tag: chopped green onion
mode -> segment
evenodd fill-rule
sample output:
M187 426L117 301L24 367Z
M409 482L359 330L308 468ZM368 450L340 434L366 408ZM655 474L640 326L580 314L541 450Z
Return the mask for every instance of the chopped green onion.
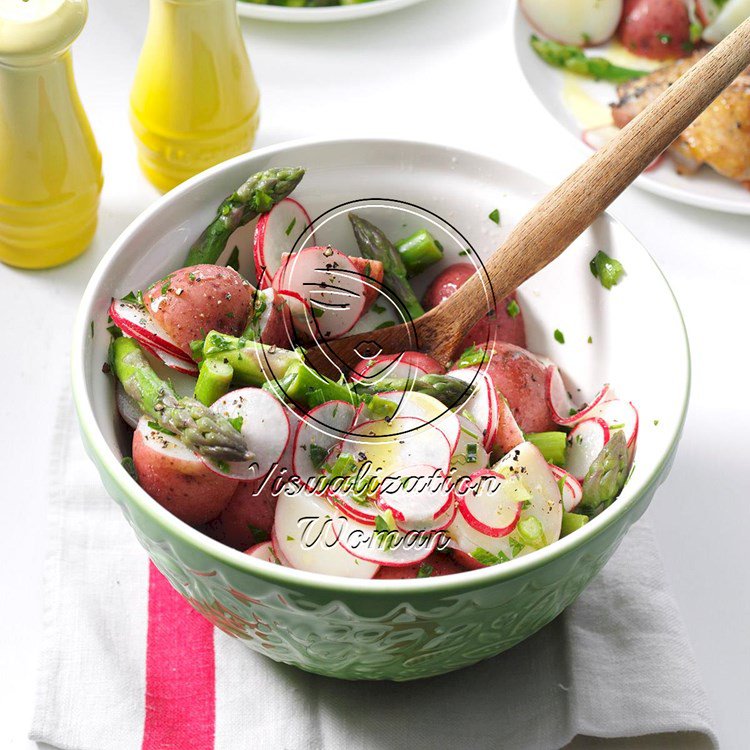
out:
M516 528L521 540L526 544L537 549L544 547L547 543L541 523L535 516L528 516L519 521Z
M519 305L515 299L511 299L506 308L506 310L510 317L513 318L517 317L521 311Z
M532 433L525 435L526 440L536 446L540 451L547 462L560 466L564 464L566 459L567 437L566 433L559 431L549 431L551 432Z
M488 218L499 226L501 223L501 218L499 210L496 208L491 211Z
M421 564L418 570L417 574L417 578L424 578L432 576L434 572L434 567L426 562Z
M563 511L561 531L561 537L566 536L583 527L589 520L588 516L574 513L570 513Z
M563 333L559 329L555 329L554 334L553 334L555 339L558 343L563 344L565 343L565 338Z
M309 446L309 457L313 466L316 470L320 470L326 460L328 453L323 447L311 442Z
M625 272L623 265L617 260L612 258L602 251L598 251L594 257L590 262L590 269L595 278L599 279L602 285L605 289L609 290L620 282Z
M488 361L491 357L491 353L484 349L474 345L464 351L457 361L455 365L456 368L464 368L474 366L481 365Z

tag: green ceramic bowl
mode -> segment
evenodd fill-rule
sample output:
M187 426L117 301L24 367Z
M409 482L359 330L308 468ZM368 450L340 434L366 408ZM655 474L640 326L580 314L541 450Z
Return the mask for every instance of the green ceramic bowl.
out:
M607 381L639 407L641 419L635 470L619 501L580 531L540 551L495 567L447 577L398 581L365 581L323 576L263 563L218 543L176 519L153 500L122 470L123 437L118 430L111 379L101 373L109 339L105 330L109 300L179 267L191 242L210 219L217 204L250 174L270 166L301 164L309 170L296 195L314 216L344 201L375 196L412 202L436 212L462 231L480 252L487 255L546 188L535 179L494 159L454 149L411 142L373 140L294 143L253 152L213 168L163 197L124 232L100 263L84 295L76 327L72 359L74 395L85 444L108 492L120 507L154 563L188 601L218 627L271 658L314 672L340 678L409 680L445 673L500 653L539 630L576 599L611 556L629 527L642 515L669 469L684 421L689 391L689 355L685 330L677 304L662 274L642 246L610 216L603 217L556 262L525 284L521 290L531 350L553 357L586 395ZM588 261L599 248L619 258L628 270L624 282L606 292L589 273ZM504 224L499 228L486 217L497 206ZM555 343L554 329L565 332L566 345ZM344 248L352 239L342 235L337 243ZM238 241L247 245L247 232Z

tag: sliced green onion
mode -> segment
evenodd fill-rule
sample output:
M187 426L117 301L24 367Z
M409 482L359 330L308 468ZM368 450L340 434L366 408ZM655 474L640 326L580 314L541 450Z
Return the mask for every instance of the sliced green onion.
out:
M599 251L590 262L590 269L595 278L599 279L603 287L608 290L619 283L625 273L625 269L621 263L615 259L608 256L605 252Z

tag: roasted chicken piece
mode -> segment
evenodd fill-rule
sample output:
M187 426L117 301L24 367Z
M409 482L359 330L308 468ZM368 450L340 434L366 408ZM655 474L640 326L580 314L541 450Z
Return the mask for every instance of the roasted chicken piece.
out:
M750 67L734 81L691 126L686 129L668 151L680 174L693 174L705 163L727 178L741 182L750 189ZM617 90L619 101L611 107L615 125L622 128L644 109L695 63L706 52L696 52L692 56L661 68L646 76L620 85Z

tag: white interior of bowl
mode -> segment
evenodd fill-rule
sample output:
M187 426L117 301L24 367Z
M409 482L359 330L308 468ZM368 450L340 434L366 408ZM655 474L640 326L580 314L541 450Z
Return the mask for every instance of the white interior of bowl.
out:
M409 201L433 211L458 228L485 259L503 240L510 228L545 193L545 186L535 178L490 158L440 146L397 141L351 141L288 144L245 155L208 171L164 197L130 226L102 260L85 294L76 327L73 357L74 389L81 419L111 471L125 475L120 466L112 380L101 373L108 346L107 309L111 298L145 286L181 265L189 246L214 215L217 204L252 173L271 166L302 165L308 172L294 195L315 216L346 200L377 197ZM640 428L634 472L619 501L582 531L587 534L639 493L661 467L679 433L683 421L689 387L689 359L687 341L679 309L665 279L645 249L624 227L605 215L553 263L522 286L521 295L530 349L559 363L575 396L589 399L604 382L611 382L620 397L633 401L640 411ZM609 292L590 273L589 260L600 249L623 262L628 276ZM398 237L425 222L384 211L381 222L392 237ZM356 247L345 221L328 225L325 239L346 252ZM184 534L197 534L159 507L153 511ZM244 563L242 553L223 547L220 555L236 565ZM448 243L444 265L460 260L456 244ZM498 567L522 566L552 548ZM156 504L134 485L128 491L142 502ZM498 207L503 223L499 228L487 216ZM554 329L564 332L565 344L555 342ZM218 553L219 543L205 539ZM368 586L395 582L367 581ZM249 567L260 564L244 557ZM93 339L89 322L95 322Z

